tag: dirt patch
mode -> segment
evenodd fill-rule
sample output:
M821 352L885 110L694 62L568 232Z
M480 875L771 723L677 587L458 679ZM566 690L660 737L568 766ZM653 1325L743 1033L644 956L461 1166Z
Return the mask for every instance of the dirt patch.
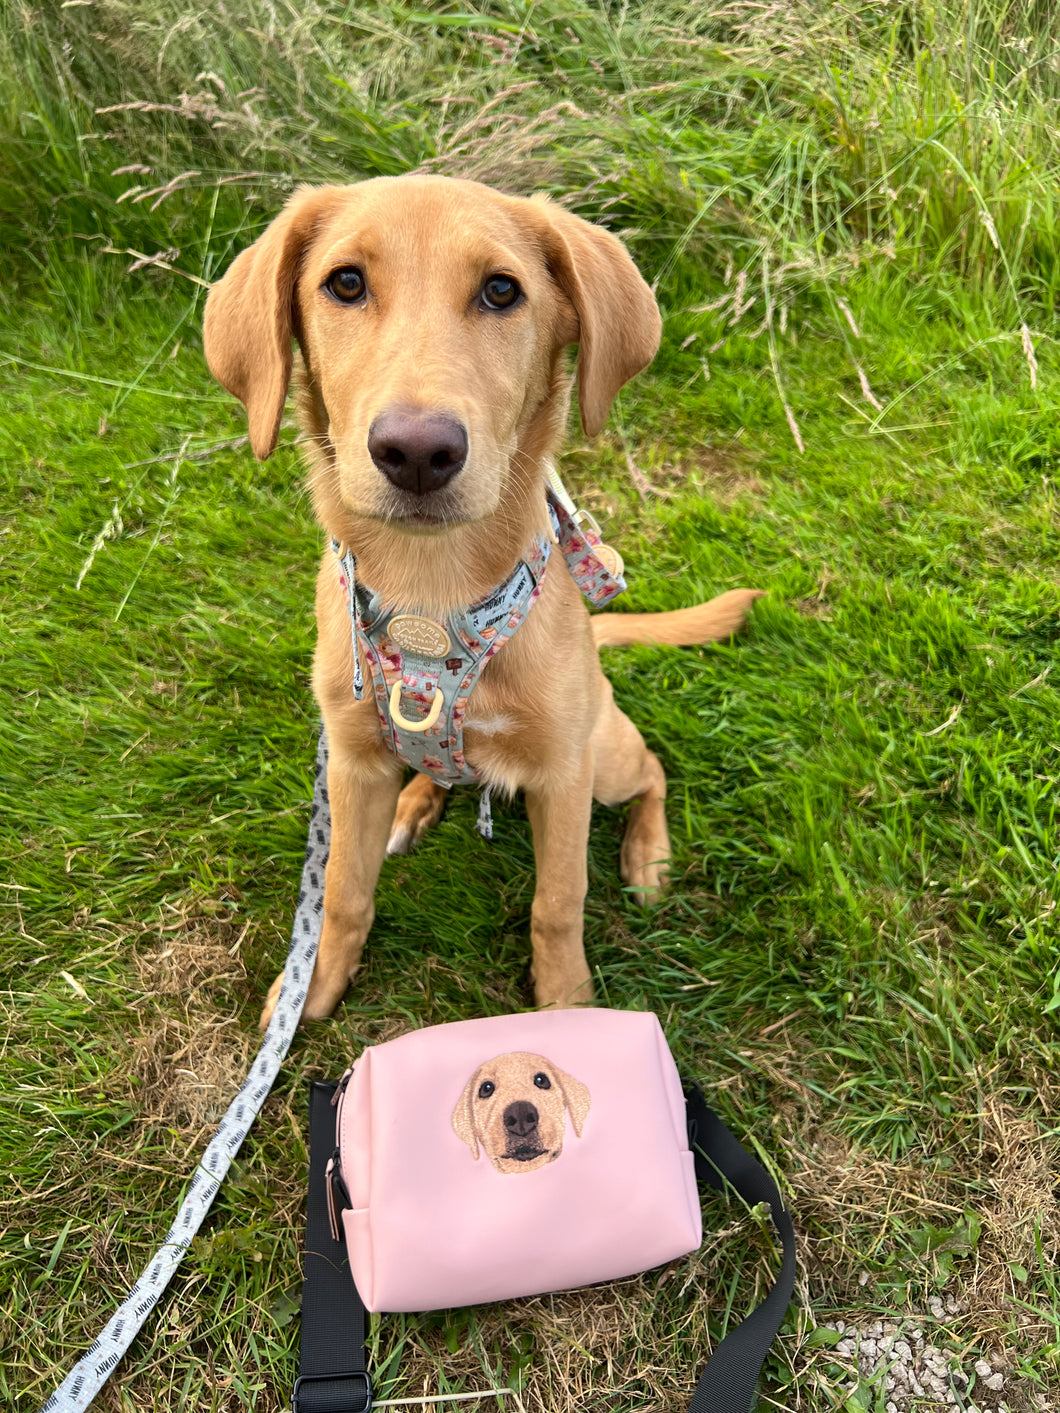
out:
M796 600L794 605L798 613L802 616L822 621L830 621L833 616L833 608L826 600L812 596Z
M678 492L693 488L724 510L738 505L755 508L764 501L767 491L766 485L747 466L746 459L733 451L710 447L703 447L676 461L644 457L643 467L627 448L622 451L631 481L644 502L654 499L669 500Z
M674 478L700 487L718 505L728 509L740 503L756 507L766 500L767 490L765 483L746 466L738 455L712 447L699 449L689 463L683 463L674 468Z

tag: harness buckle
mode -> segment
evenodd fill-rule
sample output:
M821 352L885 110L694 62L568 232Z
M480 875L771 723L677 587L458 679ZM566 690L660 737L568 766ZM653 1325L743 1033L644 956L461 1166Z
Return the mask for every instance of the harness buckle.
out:
M599 539L603 539L601 528L593 515L589 512L582 509L575 509L571 515L572 521L578 529L584 532L586 528Z

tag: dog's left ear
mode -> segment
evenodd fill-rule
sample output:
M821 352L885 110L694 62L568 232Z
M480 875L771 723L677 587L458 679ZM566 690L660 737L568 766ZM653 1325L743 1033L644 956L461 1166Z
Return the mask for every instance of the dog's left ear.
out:
M565 1105L570 1115L575 1135L580 1138L585 1119L589 1111L591 1103L590 1092L586 1086L563 1071L553 1066L553 1073L563 1096Z
M546 199L533 198L533 204L548 223L544 235L550 272L573 308L578 327L564 331L565 342L578 342L577 379L580 415L585 434L595 436L602 430L612 403L621 387L651 362L658 348L661 332L661 317L653 294L620 241L610 233L574 215Z
M246 406L251 446L257 459L265 461L275 448L292 366L293 302L300 261L322 212L340 198L336 188L299 188L281 212L254 244L242 252L209 292L204 316L204 352L211 371L220 383Z
M451 1121L454 1132L469 1148L476 1162L479 1157L479 1145L473 1118L473 1098L478 1085L479 1070L475 1072L467 1084L451 1116Z

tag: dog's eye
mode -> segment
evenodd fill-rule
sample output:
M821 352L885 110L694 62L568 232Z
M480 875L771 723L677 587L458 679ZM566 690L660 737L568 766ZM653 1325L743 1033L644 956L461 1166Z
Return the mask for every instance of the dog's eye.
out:
M325 289L335 298L344 303L352 303L360 300L366 295L366 284L363 272L358 267L342 267L331 274L325 282Z
M542 1072L538 1072L534 1077L533 1082L536 1087L543 1090L547 1090L551 1088L551 1082L547 1075Z
M481 294L482 301L487 308L497 310L509 309L517 303L522 293L520 287L514 279L503 275L493 275L484 284Z
M478 1095L479 1099L485 1099L491 1096L495 1090L495 1086L493 1082L489 1081L485 1081L479 1086Z

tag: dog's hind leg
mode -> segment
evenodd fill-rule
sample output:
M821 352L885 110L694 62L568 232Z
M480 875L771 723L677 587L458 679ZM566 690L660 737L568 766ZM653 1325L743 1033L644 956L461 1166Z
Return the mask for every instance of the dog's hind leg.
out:
M407 786L401 791L387 847L387 856L404 855L420 843L427 830L440 820L448 792L425 774L415 773Z
M632 801L620 857L620 869L623 880L634 890L637 901L646 904L655 901L666 884L670 849L665 810L666 780L661 764L630 720L614 703L611 685L607 682L605 696L592 740L595 767L593 797L607 806Z

